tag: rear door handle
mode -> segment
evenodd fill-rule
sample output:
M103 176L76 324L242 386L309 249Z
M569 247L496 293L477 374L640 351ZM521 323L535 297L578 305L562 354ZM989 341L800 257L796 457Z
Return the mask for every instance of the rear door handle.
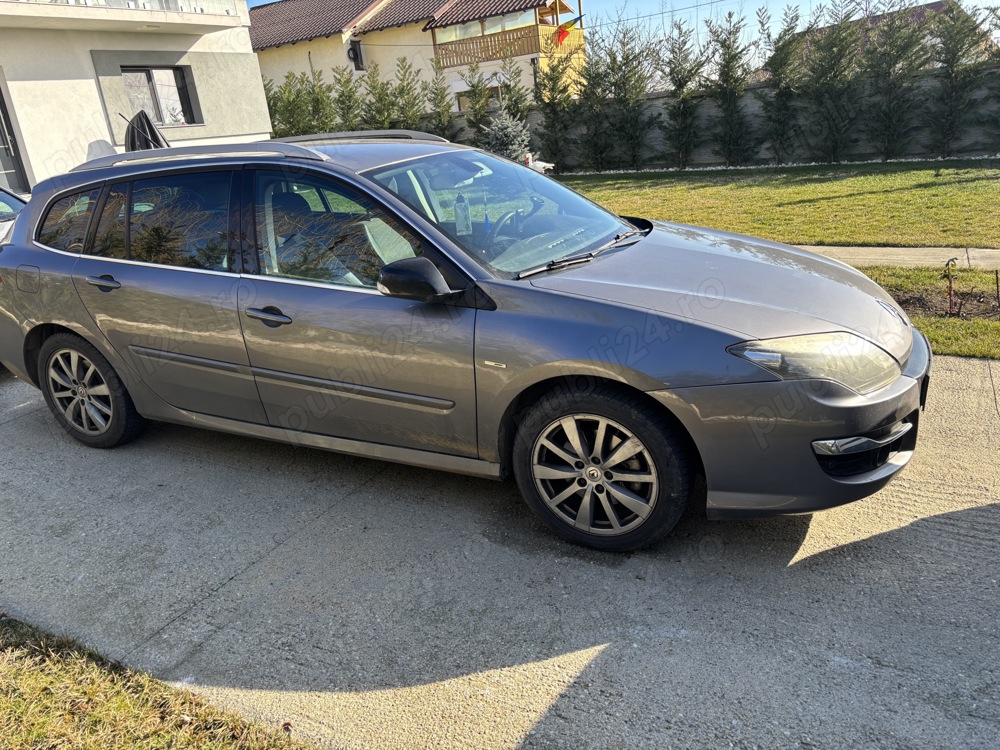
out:
M293 322L291 318L283 314L278 308L272 307L268 307L263 309L249 308L245 312L248 317L260 320L270 327L275 327L283 325L288 325Z
M99 277L90 276L86 277L86 282L91 285L98 287L105 291L115 290L121 288L121 283L117 281L110 275L103 275Z

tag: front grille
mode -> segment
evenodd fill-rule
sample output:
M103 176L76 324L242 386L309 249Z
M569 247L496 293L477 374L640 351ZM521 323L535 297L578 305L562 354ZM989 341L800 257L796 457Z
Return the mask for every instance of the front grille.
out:
M814 441L814 452L821 467L828 475L838 478L853 477L874 471L884 465L900 451L912 451L916 443L918 412L914 410L912 414L892 425L861 435L834 441ZM886 437L902 430L907 425L911 425L908 430L895 439L880 445ZM869 448L856 449L857 445L873 444ZM829 452L839 448L844 449L841 453Z

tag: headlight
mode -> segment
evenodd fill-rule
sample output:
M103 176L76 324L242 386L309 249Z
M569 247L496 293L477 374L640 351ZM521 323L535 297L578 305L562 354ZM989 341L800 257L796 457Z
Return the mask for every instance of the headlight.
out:
M784 379L826 379L836 381L861 394L873 392L893 382L901 373L898 363L885 351L861 337L845 332L799 336L748 342L729 347L728 351L758 365Z

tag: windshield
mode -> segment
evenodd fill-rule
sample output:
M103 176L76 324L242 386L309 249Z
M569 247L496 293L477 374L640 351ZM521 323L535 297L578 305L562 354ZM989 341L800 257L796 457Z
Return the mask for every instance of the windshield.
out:
M597 250L631 227L621 219L557 182L525 167L476 151L456 151L422 158L369 171L363 175L394 193L411 207L434 223L478 262L502 277L513 278L525 271L557 260Z

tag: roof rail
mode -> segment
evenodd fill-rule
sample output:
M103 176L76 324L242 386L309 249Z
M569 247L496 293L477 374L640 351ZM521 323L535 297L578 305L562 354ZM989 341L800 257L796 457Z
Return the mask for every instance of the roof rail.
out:
M289 143L307 143L318 144L343 140L366 139L398 139L419 140L448 143L448 139L432 134L418 131L402 129L391 129L387 130L375 130L351 131L295 136L275 139L276 142Z
M229 144L175 147L147 150L104 156L84 163L69 171L76 172L102 168L130 162L156 161L192 157L198 157L250 155L266 155L305 159L317 161L326 161L330 158L314 150L297 145L273 141L240 144Z

